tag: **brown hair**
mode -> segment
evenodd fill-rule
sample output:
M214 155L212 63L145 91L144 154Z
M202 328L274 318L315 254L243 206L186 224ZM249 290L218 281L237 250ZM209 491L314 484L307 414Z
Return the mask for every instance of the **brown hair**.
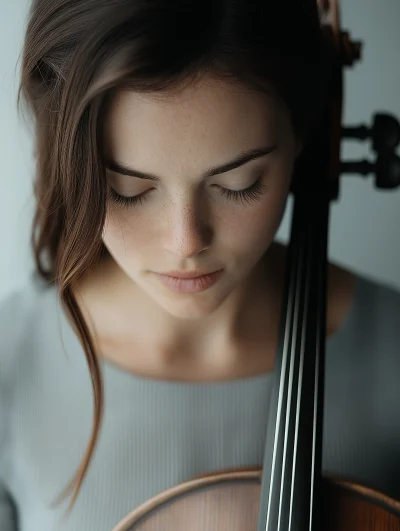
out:
M31 236L31 242L38 274L50 284L58 285L58 293L77 332L84 350L91 375L94 395L94 423L86 452L79 468L61 495L61 500L72 493L70 510L75 502L91 459L99 433L103 410L103 387L102 376L92 337L72 291L72 284L100 260L105 252L102 236L107 204L107 187L103 160L102 123L111 95L118 89L125 88L140 92L162 93L185 87L207 73L257 91L265 91L272 85L290 108L294 129L301 134L310 129L324 95L324 54L316 0L109 0L34 0L30 9L23 50L18 105L22 94L35 126L36 168L34 184L36 207Z

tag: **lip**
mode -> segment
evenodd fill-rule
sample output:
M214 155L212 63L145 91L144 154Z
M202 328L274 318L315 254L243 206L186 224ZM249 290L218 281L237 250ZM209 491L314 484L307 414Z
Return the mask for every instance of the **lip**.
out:
M181 293L196 293L204 291L209 288L218 281L223 271L223 269L206 274L192 276L196 273L191 272L182 274L181 272L171 272L168 274L161 274L155 273L156 277L169 289L174 292ZM175 276L178 274L182 276Z
M216 271L217 270L207 272L203 272L199 270L193 270L195 271L187 272L172 271L165 273L157 273L157 274L165 276L174 277L172 278L192 279L197 278L215 273Z

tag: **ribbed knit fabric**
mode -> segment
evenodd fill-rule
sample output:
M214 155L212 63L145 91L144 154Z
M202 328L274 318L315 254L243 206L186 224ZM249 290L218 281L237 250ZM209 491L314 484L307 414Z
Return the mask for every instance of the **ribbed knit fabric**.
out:
M109 531L128 513L150 497L176 484L198 475L231 468L260 466L263 456L271 378L270 374L223 383L172 383L135 377L108 363L103 365L105 384L105 417L97 449L79 497L70 518L61 520L67 502L52 510L49 505L65 486L80 462L87 444L92 423L92 389L82 347L61 309L55 288L49 288L34 273L26 284L3 299L0 312L0 531ZM355 300L343 326L327 343L323 470L355 480L400 499L400 293L357 276Z

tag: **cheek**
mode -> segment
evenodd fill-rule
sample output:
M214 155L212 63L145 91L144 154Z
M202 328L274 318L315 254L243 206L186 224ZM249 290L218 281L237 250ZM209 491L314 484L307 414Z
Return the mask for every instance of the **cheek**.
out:
M142 252L145 247L148 246L152 239L149 232L150 224L144 223L140 216L136 216L129 212L117 211L111 207L107 215L102 237L104 243L116 260L123 262L127 256L130 262L138 255L138 249Z
M274 238L282 220L288 196L288 186L271 187L257 203L241 207L229 212L224 221L224 235L221 235L224 246L234 249L242 249L244 253L257 254L264 251L270 244Z

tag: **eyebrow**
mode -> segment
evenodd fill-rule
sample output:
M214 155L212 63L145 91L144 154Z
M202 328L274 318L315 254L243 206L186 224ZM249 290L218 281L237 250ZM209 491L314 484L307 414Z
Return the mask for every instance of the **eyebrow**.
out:
M243 153L233 160L222 165L207 169L201 177L203 179L231 171L232 170L242 166L255 159L268 155L278 148L275 144L267 147L256 148ZM162 178L155 175L141 172L134 169L126 167L112 160L107 159L106 166L109 170L124 175L159 182Z

